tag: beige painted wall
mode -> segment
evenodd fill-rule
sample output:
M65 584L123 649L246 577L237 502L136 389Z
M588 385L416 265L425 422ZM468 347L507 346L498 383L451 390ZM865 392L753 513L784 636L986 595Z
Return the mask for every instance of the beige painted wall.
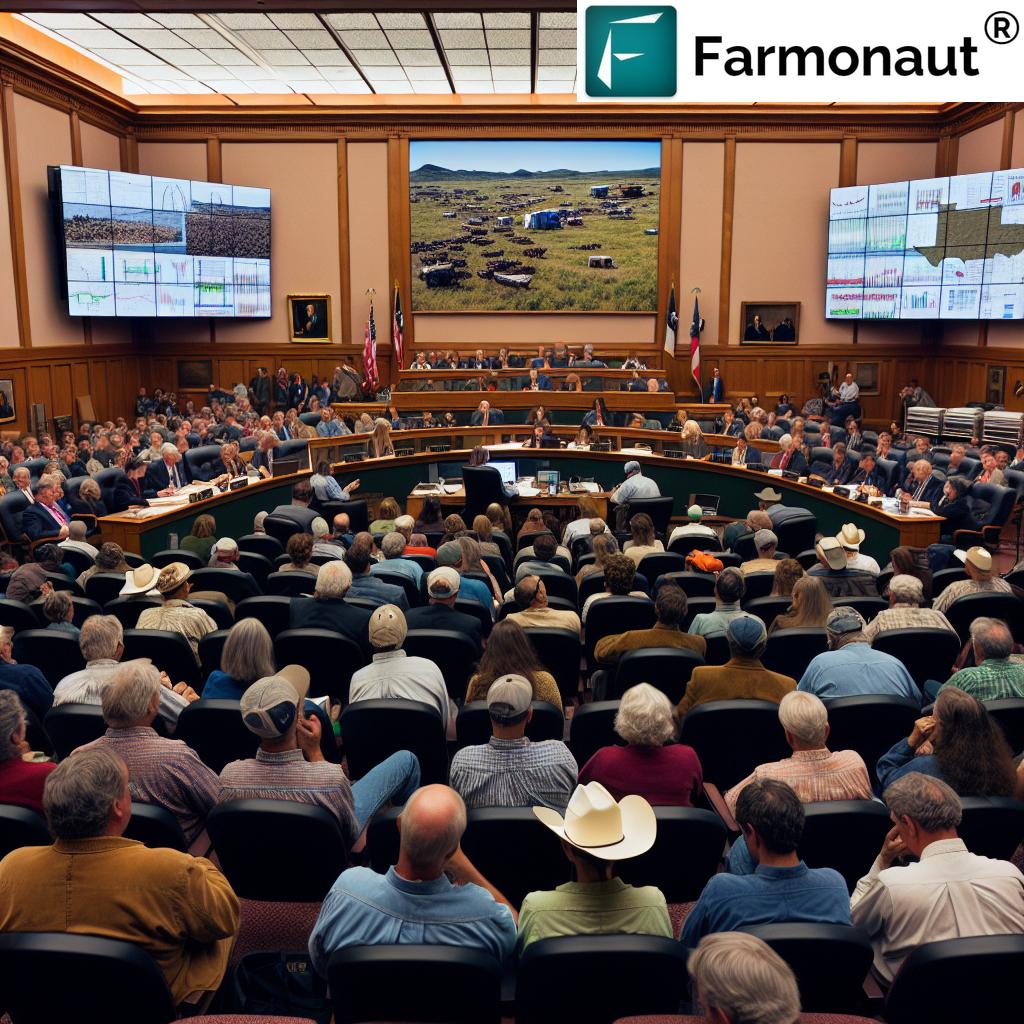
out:
M13 258L11 244L10 221L6 213L8 209L8 196L5 157L0 146L0 348L18 347L20 343L17 313Z
M140 173L196 180L207 180L207 168L206 147L204 143L198 142L174 143L152 142L138 144L138 160Z
M1024 166L1024 110L1016 112L1014 123L1014 131L1012 148L1011 153L1011 162L1013 167L1017 167Z
M922 143L864 143L857 146L857 184L873 184L931 177L935 174L936 142Z
M341 271L349 275L351 306L349 311L351 343L362 348L368 312L369 297L366 293L370 287L376 290L374 307L379 347L383 349L390 344L390 300L392 284L389 280L388 148L387 142L362 142L347 144L349 231L350 265ZM403 296L403 308L408 316L409 296ZM335 336L340 338L340 327Z
M699 297L701 313L705 320L704 343L717 343L720 287L722 226L722 202L724 183L724 143L685 143L683 147L682 219L680 258L680 277L677 299L682 324L689 325L692 314L691 288L701 288ZM685 342L687 331L677 332L677 341Z
M992 170L1000 166L1002 142L1003 122L1001 118L960 137L958 151L957 174L966 174Z

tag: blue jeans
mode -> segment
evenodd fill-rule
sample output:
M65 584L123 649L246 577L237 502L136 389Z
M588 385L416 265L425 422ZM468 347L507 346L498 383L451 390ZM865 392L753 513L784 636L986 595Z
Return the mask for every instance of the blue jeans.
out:
M937 680L928 680L924 683L923 690L924 700L923 702L925 706L934 702L937 697L939 690L945 683Z
M420 768L418 759L413 753L404 750L395 753L369 771L364 777L352 784L354 810L358 831L362 832L371 818L387 803L403 805L420 785Z

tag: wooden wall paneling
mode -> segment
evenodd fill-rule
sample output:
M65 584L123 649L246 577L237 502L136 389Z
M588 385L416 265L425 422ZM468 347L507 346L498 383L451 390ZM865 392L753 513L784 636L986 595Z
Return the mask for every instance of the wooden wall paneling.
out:
M653 339L657 354L652 363L664 365L671 389L677 393L692 394L694 387L690 374L689 353L690 296L683 293L681 259L681 233L684 153L682 138L663 139L663 161L659 237L659 314L655 321ZM675 286L677 311L679 323L676 333L676 358L669 357L664 351L668 290ZM664 158L667 152L672 173L666 173Z
M2 131L12 254L20 345L24 347L31 347L32 343L29 309L25 248L14 101L14 90L9 81L3 80L0 95L0 115L2 119Z
M725 142L721 259L719 299L719 315L718 338L719 345L727 345L729 341L733 228L733 219L735 199L736 155L736 135L727 135Z
M44 403L48 417L51 413L52 407L52 390L50 376L50 366L46 364L34 364L29 367L29 404ZM26 422L30 422L30 410L26 408Z
M409 137L390 137L388 141L388 209L389 231L389 276L388 291L383 300L384 316L380 315L381 296L376 296L375 309L378 343L378 372L382 383L394 383L396 369L391 344L391 304L395 280L400 284L404 310L411 310L411 266L409 258L411 229L409 202ZM405 318L404 354L412 350L415 343L414 317L407 311Z
M854 186L857 182L858 143L856 137L844 137L841 144L840 166L839 187Z
M210 182L220 182L222 178L221 143L218 138L209 138L206 140L207 150L207 177Z
M77 166L81 166L83 162L81 127L81 123L78 111L73 105L70 112L69 119L72 159L72 163Z
M70 362L51 363L50 370L51 406L48 410L49 416L62 415L72 415L73 409L72 367Z
M1016 115L1016 111L1007 111L1003 117L1003 127L1000 169L1010 169L1013 165L1012 160Z
M339 304L334 316L341 326L339 337L343 345L350 345L352 340L351 323L351 297L349 221L348 176L348 162L347 141L343 138L339 138L337 144L338 215L339 263L340 272L339 283Z

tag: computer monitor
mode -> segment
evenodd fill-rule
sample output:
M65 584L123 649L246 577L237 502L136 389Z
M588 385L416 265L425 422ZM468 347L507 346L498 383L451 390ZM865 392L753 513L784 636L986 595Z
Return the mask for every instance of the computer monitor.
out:
M720 496L715 494L707 494L697 493L692 496L692 503L701 507L703 515L709 516L713 516L717 515L720 500Z
M518 477L517 464L516 460L499 460L497 461L489 461L487 465L497 470L501 476L503 483L509 485L514 485Z
M559 471L547 470L538 470L536 474L536 480L538 485L542 485L547 484L551 493L557 492L559 484L560 476Z

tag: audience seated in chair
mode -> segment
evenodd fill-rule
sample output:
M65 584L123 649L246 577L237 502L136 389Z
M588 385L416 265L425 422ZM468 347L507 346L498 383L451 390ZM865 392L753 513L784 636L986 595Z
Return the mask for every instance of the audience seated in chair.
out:
M56 540L65 540L68 536L68 525L71 519L58 504L58 482L54 477L42 476L35 485L34 492L35 502L24 509L21 520L22 530L31 542L44 537L52 537Z
M352 580L349 592L351 596L373 601L378 606L386 604L396 605L404 611L408 609L409 605L404 588L400 586L383 582L370 574L374 545L373 536L368 532L357 533L345 554L344 564L350 569Z
M888 590L890 607L878 613L872 621L865 626L862 634L870 644L880 632L901 629L945 629L955 634L953 627L942 613L931 608L923 607L924 599L923 584L919 578L905 574L897 574L890 579ZM1018 678L1024 683L1024 666L1019 666Z
M854 570L866 572L875 577L879 575L881 570L876 560L868 555L861 553L860 548L866 537L865 531L853 523L845 523L836 538L840 544L846 556L847 568Z
M530 892L524 900L520 911L518 945L520 951L536 940L558 937L610 934L654 935L672 938L672 929L664 895L654 886L634 887L615 875L615 862L641 856L653 847L657 833L657 821L652 806L642 797L630 794L618 801L597 781L576 788L563 815L547 807L533 808L541 823L560 838L564 854L573 867L575 880L561 885L552 891Z
M528 575L535 575L542 572L549 573L564 574L566 570L562 566L551 560L561 554L564 558L569 555L564 548L560 549L554 537L546 533L537 535L531 547L522 549L517 555L515 562L515 583Z
M132 815L128 770L116 753L103 747L80 751L63 761L48 778L43 799L48 825L56 840L52 846L21 848L0 862L0 927L5 932L45 932L89 934L135 943L152 956L169 986L174 1003L206 1003L222 982L239 927L239 903L226 879L210 861L165 848L150 848L122 837Z
M292 489L292 495L290 504L277 506L269 514L273 516L290 519L298 525L301 531L308 532L312 522L318 513L310 507L313 497L313 491L308 481L303 480L295 484Z
M997 700L1007 698L1024 698L1024 662L1009 659L1014 647L1013 637L1005 622L985 617L978 617L971 622L970 633L974 665L957 670L940 689L930 680L925 686L925 696L933 696L945 688L955 687L982 701Z
M1012 587L994 571L992 554L985 547L975 546L965 551L959 550L954 553L963 564L967 579L952 582L933 601L934 609L945 614L954 602L960 598L979 593L1012 593Z
M207 565L216 542L217 525L215 518L208 514L203 514L196 517L189 534L181 538L180 549L191 552L198 556L202 564Z
M849 567L846 552L837 537L824 536L814 545L819 564L811 567L808 571L808 575L820 577L833 598L865 596L877 596L876 579L871 573Z
M479 653L483 648L483 633L480 619L454 608L459 596L461 579L457 571L451 567L445 566L433 570L428 574L426 587L428 604L410 609L405 617L409 629L452 630L466 635L474 644Z
M5 595L7 599L20 601L27 604L44 595L52 587L47 578L48 573L61 573L73 578L73 571L70 566L65 569L60 548L56 543L46 543L36 548L35 561L23 564L14 570L9 579Z
M851 899L852 923L868 932L875 950L873 972L882 985L890 985L906 956L923 943L973 936L1024 932L1024 877L1013 864L971 854L956 832L962 815L960 799L949 784L914 771L886 788L884 798L894 824L868 874L859 881ZM911 856L918 860L901 867L895 863Z
M771 529L760 529L753 535L753 542L757 557L741 563L740 569L744 575L761 572L769 572L774 573L778 567L779 563L775 556L778 540L776 535Z
M767 700L778 703L786 693L792 692L796 687L795 679L765 669L760 660L767 643L767 635L763 622L756 617L744 615L731 621L726 632L730 658L723 666L699 666L693 670L685 694L674 710L678 720L694 707L712 701L744 699Z
M206 612L189 604L187 600L191 592L190 579L192 572L183 562L173 562L162 568L155 587L162 600L161 607L144 609L138 618L137 628L160 630L180 633L189 643L198 660L198 643L203 636L217 629L217 624Z
M291 599L289 609L289 628L307 628L328 629L347 637L357 643L366 654L370 653L367 630L370 614L366 609L349 604L344 599L351 591L353 576L345 561L332 560L317 569L315 588L312 597L296 597Z
M27 725L25 708L15 691L7 689L0 689L0 804L13 805L26 808L39 814L43 814L43 797L45 780L55 767L52 761L35 762L24 760L24 755L31 753L30 745L26 738Z
M423 568L416 562L403 557L406 547L406 537L396 530L386 534L380 544L382 559L370 566L369 572L372 576L380 572L403 576L411 580L418 590L423 574Z
M496 602L495 592L492 588L479 580L467 578L462 574L470 568L465 562L463 545L458 541L453 540L442 544L437 548L436 561L439 567L450 567L460 574L459 596L464 599L474 600L493 613ZM485 562L480 561L480 570L491 579L490 572Z
M589 596L584 603L581 614L582 621L585 625L591 607L595 602L611 596L646 598L648 596L643 590L635 589L636 573L636 563L624 554L613 554L606 559L604 569L604 589Z
M487 951L502 963L515 948L517 911L475 868L459 847L468 820L463 800L448 786L428 785L412 794L398 819L400 847L398 862L382 875L366 867L352 867L341 874L325 899L309 941L309 952L316 972L325 977L329 955L345 947L402 944L455 945Z
M562 609L554 609L548 606L547 592L543 581L538 576L528 576L519 581L514 588L514 598L518 611L509 613L507 618L525 628L548 628L565 629L579 636L581 631L580 619L576 612Z
M83 520L72 520L68 525L68 537L57 545L63 550L72 550L80 552L95 560L98 553L98 548L88 541L88 525Z
M741 602L745 594L745 585L742 572L738 568L730 567L720 572L715 582L715 591L716 607L714 612L697 614L690 625L690 633L704 637L720 636L726 633L729 626L734 620L742 618L753 618L741 609Z
M920 703L920 691L904 665L892 655L872 649L864 634L865 622L858 610L847 606L838 606L830 612L825 625L829 650L812 658L799 683L799 689L814 694L823 699L858 695L875 694L905 697Z
M685 592L676 583L662 585L655 600L656 624L649 629L630 630L620 634L602 637L595 645L595 658L601 664L614 666L626 652L648 648L669 647L692 650L703 658L706 652L706 640L702 637L683 632L680 625L687 613L688 601Z
M670 536L668 545L670 549L676 540L694 537L717 541L718 536L714 529L702 523L703 510L700 505L694 504L687 509L687 517L689 522L685 525L674 528Z

